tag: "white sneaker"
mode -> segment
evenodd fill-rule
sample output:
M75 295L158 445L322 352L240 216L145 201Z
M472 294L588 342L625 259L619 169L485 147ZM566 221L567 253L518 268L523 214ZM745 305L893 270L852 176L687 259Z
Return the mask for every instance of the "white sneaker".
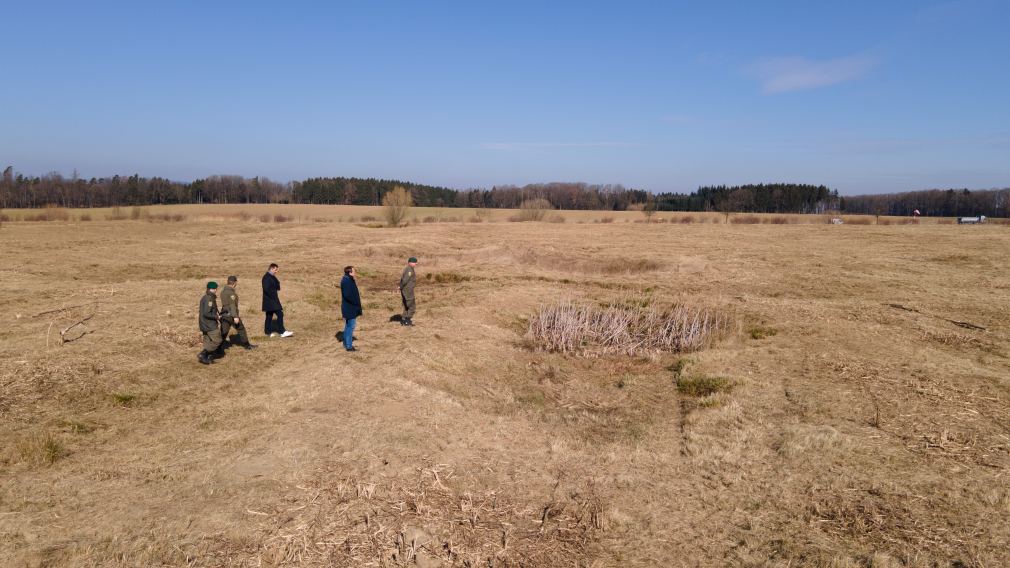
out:
M268 336L271 337L278 337L279 335L278 333L274 332L273 332Z
M284 337L284 338L293 336L295 334L291 331L290 330L283 332L280 337Z

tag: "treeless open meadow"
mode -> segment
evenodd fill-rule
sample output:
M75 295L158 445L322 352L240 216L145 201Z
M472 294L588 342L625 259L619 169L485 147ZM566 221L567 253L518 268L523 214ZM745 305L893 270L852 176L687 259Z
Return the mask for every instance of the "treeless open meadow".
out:
M1010 327L1008 320L1010 226L835 225L789 217L785 223L726 223L722 214L656 214L666 222L645 224L641 213L551 212L542 223L508 223L506 213L450 209L412 212L416 222L400 229L380 228L380 208L293 206L201 206L68 212L66 219L4 222L0 231L0 441L0 565L23 566L1006 566L1010 559ZM552 352L530 328L542 309L560 304L591 310L703 309L719 316L719 331L702 349L681 353L643 349ZM207 280L222 280L239 275L238 294L257 351L235 349L208 368L198 363L197 305ZM339 277L347 263L357 266L364 307L354 354L338 343ZM270 261L279 263L288 339L263 338L259 280ZM400 309L396 283L406 257L420 257L416 327L404 328L387 320Z

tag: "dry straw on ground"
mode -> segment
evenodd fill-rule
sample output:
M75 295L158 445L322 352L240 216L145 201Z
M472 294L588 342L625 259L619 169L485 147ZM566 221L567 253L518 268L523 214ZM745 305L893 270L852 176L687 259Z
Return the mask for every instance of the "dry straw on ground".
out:
M823 216L757 216L761 223L733 224L723 214L658 212L650 224L637 212L551 211L566 223L508 223L513 211L416 208L398 230L373 229L382 207L283 205L146 206L135 221L130 208L70 212L70 220L24 221L44 211L10 211L0 231L0 305L8 315L0 340L0 566L56 566L476 566L1008 566L1010 441L1008 437L1010 331L1006 317L1010 233L1005 226L901 225L829 225ZM232 349L210 368L198 364L197 305L206 282L237 274L243 314L258 350ZM286 324L297 333L292 339L265 338L258 326L259 279L269 262L280 263ZM337 342L341 267L358 266L364 309L352 355ZM403 308L395 286L407 257L419 256L416 327L388 323ZM557 337L558 353L525 338L531 316L543 307L545 338ZM84 336L62 344L58 333L94 313ZM566 297L575 329L547 325ZM208 243L241 242L223 257L208 253ZM686 354L666 351L693 347L688 338L722 337ZM679 320L666 306L683 307Z

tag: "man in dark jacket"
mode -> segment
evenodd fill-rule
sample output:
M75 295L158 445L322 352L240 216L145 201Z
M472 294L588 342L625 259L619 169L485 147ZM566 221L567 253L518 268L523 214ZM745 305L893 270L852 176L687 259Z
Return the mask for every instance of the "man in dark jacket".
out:
M211 363L214 357L221 354L220 348L222 343L220 330L219 317L216 294L218 286L216 282L212 281L207 283L205 294L200 303L198 321L203 340L203 349L198 356L198 361L206 365Z
M419 260L415 257L410 257L407 264L402 273L399 283L399 288L404 309L401 319L401 325L406 326L413 326L412 319L416 310L416 305L414 291L416 283L416 267Z
M263 294L262 309L265 313L265 335L272 336L290 337L294 333L285 329L283 321L283 309L278 294L281 288L279 280L276 275L279 270L278 264L271 263L266 274L264 274L262 281Z
M341 308L342 316L345 320L343 336L344 347L348 351L358 351L353 346L353 333L356 326L356 318L363 314L359 291L356 282L356 272L354 266L346 266L344 269L344 275L340 283L342 298Z

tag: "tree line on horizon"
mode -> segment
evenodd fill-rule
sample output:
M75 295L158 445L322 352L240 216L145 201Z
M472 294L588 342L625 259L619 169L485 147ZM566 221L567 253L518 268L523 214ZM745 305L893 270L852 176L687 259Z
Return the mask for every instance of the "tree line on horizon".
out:
M925 216L953 216L984 215L992 217L1010 217L1010 188L985 190L953 189L935 189L876 195L844 196L824 185L778 183L731 186L704 186L691 193L652 193L619 185L600 185L560 182L461 190L394 180L346 177L321 177L285 183L277 182L264 177L247 178L235 175L218 175L187 182L174 181L159 177L147 178L136 175L84 179L74 173L70 178L54 172L41 176L24 176L7 166L0 177L0 208L36 208L50 206L77 208L207 203L283 203L381 205L384 196L398 186L407 188L416 206L518 209L525 200L545 199L556 209L620 211L645 206L661 211L703 211L761 213L838 213L909 216L917 209Z

